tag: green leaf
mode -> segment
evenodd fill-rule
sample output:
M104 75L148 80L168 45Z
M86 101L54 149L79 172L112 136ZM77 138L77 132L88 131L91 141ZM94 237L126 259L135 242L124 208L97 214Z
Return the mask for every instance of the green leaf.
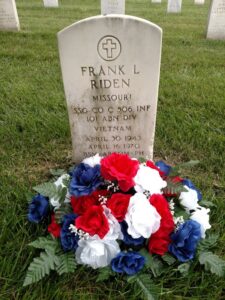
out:
M28 204L30 204L30 202L31 202L34 195L34 194L30 192L26 192L25 195L26 201L27 199Z
M200 161L198 160L191 160L189 161L178 165L177 167L182 168L192 167L200 163Z
M177 218L182 216L184 220L185 220L189 219L190 215L181 207L180 207L177 205L175 205L174 212L174 217Z
M182 263L184 264L180 264L177 269L183 276L186 276L188 274L190 267L190 263Z
M138 160L140 163L145 163L146 161L147 160L143 157L139 157Z
M138 274L140 275L131 276L127 278L127 281L133 285L135 285L135 289L139 289L140 291L143 295L145 299L150 300L157 300L160 293L160 289L155 285L150 276L151 275L145 274Z
M142 249L142 250L138 252L145 257L146 261L145 266L146 268L151 270L151 271L155 278L156 277L160 276L163 270L163 263L157 257L150 255L148 251L146 249Z
M64 274L65 273L73 273L75 270L77 266L74 253L70 252L66 252L68 253L64 253L59 256L59 263L56 268L57 273L60 275Z
M54 176L60 176L66 173L67 172L63 169L50 169L50 174Z
M55 201L59 201L60 204L64 202L67 192L67 187L66 187L62 185L56 186L54 183L50 182L46 182L48 183L44 183L33 188L36 191L45 197L54 198Z
M106 267L102 268L101 269L100 267L99 272L96 282L101 282L106 280L110 278L109 277L113 275L114 277L114 274L112 270L110 269L112 268Z
M200 161L198 160L190 160L190 161L183 163L180 164L172 168L172 169L169 175L172 176L176 176L180 174L180 170L184 168L189 168L194 166L200 163Z
M164 254L162 257L161 255L162 260L166 262L169 266L175 263L176 261L176 259L172 256L169 254L168 253Z
M188 191L187 190L183 185L181 182L173 182L173 178L168 177L167 180L167 185L164 189L163 187L163 193L168 194L173 194L171 195L176 194L174 195L179 194L182 192Z
M148 268L150 268L150 266L152 262L152 257L149 252L145 249L144 248L139 251L139 252L143 257L144 255L145 261L145 266Z
M58 188L58 194L57 196L60 204L62 204L65 200L67 192L67 187L61 186L61 184Z
M54 239L50 236L46 237L40 237L36 240L30 243L29 242L29 246L31 246L35 248L41 249L45 249L47 251L54 253L59 249L60 249L59 246L57 239Z
M62 181L63 185L68 188L70 183L71 178L69 176L68 178L64 178Z
M40 280L50 273L51 270L55 270L57 265L59 264L59 258L52 253L51 253L43 251L38 258L34 258L29 267L24 281L23 286L26 286L39 281Z
M216 207L216 204L210 201L206 200L201 200L200 204L202 205L200 206L209 207Z
M225 261L220 258L216 255L211 252L203 252L199 254L199 260L200 264L204 265L206 271L210 271L210 272L219 276L220 277L224 276L225 274Z
M198 245L198 251L201 252L208 250L213 247L216 246L218 238L218 235L216 234L210 234L204 239L202 239Z
M58 196L58 189L54 183L50 182L46 182L46 183L41 184L33 188L35 191L42 195L46 197L52 198L56 196L57 194Z
M63 223L62 222L64 215L74 212L73 211L70 203L64 203L56 210L55 211L55 219L56 223L61 224L59 223Z

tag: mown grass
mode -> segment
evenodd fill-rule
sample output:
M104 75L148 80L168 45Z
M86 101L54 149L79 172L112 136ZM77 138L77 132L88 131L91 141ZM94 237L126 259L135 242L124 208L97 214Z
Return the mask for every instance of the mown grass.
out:
M30 225L26 219L27 207L26 193L30 191L32 186L49 178L49 168L66 167L71 164L71 139L59 63L56 34L61 29L80 19L100 14L100 0L61 0L59 9L45 9L41 0L16 0L21 27L21 31L17 33L0 32L0 178L0 296L0 300L11 299L44 300L55 299L140 299L140 294L129 285L121 280L109 281L105 283L95 283L96 271L80 269L74 274L58 277L53 273L48 279L27 288L22 287L26 269L36 253L27 247L28 243L37 237L37 233L45 235L45 229ZM149 0L126 0L126 14L142 17L160 25L164 33L155 146L155 157L163 158L172 164L195 159L200 160L200 164L187 173L203 192L205 199L213 201L216 205L211 214L212 231L220 233L220 238L215 252L225 257L225 223L224 219L225 205L225 178L224 174L225 148L225 42L205 40L205 34L209 4L209 0L202 6L197 6L190 0L183 0L182 14L166 14L166 2L159 4L151 4ZM203 268L193 265L190 274L185 278L175 271L155 281L162 291L161 299L225 299L225 289L224 280L203 272Z

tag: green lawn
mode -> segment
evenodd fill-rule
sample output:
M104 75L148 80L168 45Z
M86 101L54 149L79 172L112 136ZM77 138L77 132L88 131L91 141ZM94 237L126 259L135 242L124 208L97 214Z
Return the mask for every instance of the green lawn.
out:
M71 163L71 138L59 62L56 33L76 21L100 13L100 0L61 0L59 9L50 9L44 8L41 0L16 0L21 27L21 31L17 33L0 32L0 192L0 300L15 299L39 300L84 299L140 299L140 293L134 290L133 286L119 279L95 284L96 271L79 268L75 274L58 277L53 273L47 279L27 288L22 287L27 267L37 252L26 245L36 238L38 234L45 234L44 226L38 229L27 221L27 195L33 186L48 179L50 168L67 168ZM195 6L193 0L183 0L182 14L166 14L166 2L151 5L150 0L126 0L126 13L144 18L161 26L163 30L163 48L155 144L154 153L156 158L162 158L173 164L193 159L200 160L200 164L187 173L202 191L205 199L211 201L215 204L211 214L212 232L218 232L220 236L215 252L225 258L225 175L225 53L225 41L210 41L205 38L209 0L202 6ZM204 272L199 266L193 265L190 274L184 277L174 270L154 282L162 291L161 299L225 299L225 280Z

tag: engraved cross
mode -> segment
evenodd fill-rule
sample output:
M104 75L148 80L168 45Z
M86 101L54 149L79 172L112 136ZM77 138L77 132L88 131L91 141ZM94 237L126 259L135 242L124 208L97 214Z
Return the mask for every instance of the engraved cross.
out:
M116 43L114 43L113 44L112 39L106 39L106 42L102 44L102 47L105 51L106 49L107 58L112 58L113 56L113 49L114 51L117 47Z

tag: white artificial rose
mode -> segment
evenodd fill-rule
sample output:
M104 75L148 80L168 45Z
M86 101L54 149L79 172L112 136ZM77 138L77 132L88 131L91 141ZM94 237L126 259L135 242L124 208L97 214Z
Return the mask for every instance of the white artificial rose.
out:
M149 201L144 194L140 193L136 193L135 195L130 198L129 204L127 212L125 216L125 220L127 223L128 227L127 231L133 238L137 238L141 237L148 238L159 229L160 225L161 216L158 213L154 206L151 205Z
M166 187L167 185L166 181L163 180L160 175L158 171L149 167L144 165L140 165L139 169L135 177L134 176L135 187L134 187L137 192L140 192L149 191L151 195L154 194L162 194L162 189Z
M99 154L95 154L97 155L87 158L86 158L81 162L84 163L90 166L90 167L94 167L96 165L100 164L100 162L102 158L102 157L99 156Z
M197 222L201 225L201 237L204 238L205 238L205 234L206 230L211 228L211 226L209 222L209 215L210 209L207 209L203 207L199 206L198 207L191 215L190 219L191 219Z
M94 235L86 240L82 239L78 241L78 247L76 251L76 259L79 264L89 265L90 266L95 269L104 267L108 266L111 262L111 261L120 251L119 245L118 244L115 240L107 239L100 239L98 235Z
M64 174L60 176L54 183L57 187L62 186L62 187L66 187L63 182L64 180L68 180L70 177L70 175L66 174ZM49 201L50 201L51 205L56 209L58 209L60 206L59 200L54 198L53 196ZM68 203L70 202L70 195L68 190L64 201L66 203Z
M109 225L109 230L107 234L105 235L104 239L109 239L114 240L118 239L123 240L123 235L121 229L121 227L119 223L116 218L112 215L111 210L105 206L103 206L104 212L105 215L108 221Z
M197 207L199 207L198 200L198 195L196 191L197 190L192 189L185 185L184 184L184 188L188 191L181 192L179 199L180 200L180 204L185 208L186 212L190 212L192 210L196 210Z

